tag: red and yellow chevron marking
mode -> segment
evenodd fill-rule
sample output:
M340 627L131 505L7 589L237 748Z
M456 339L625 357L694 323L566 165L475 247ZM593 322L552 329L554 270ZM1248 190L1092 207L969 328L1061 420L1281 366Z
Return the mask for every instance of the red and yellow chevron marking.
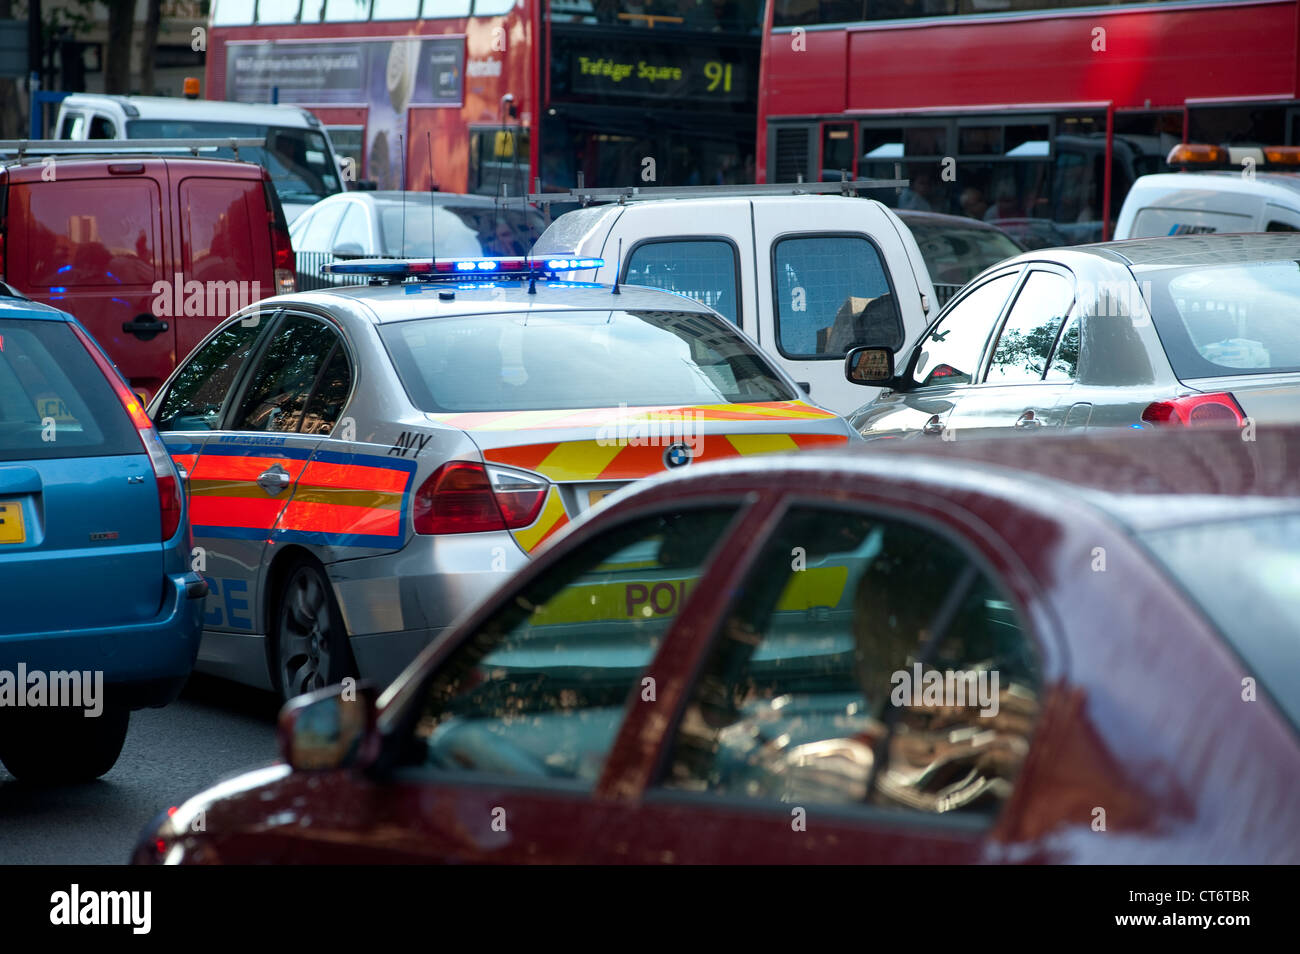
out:
M689 406L619 407L591 409L456 413L432 414L428 416L445 424L462 429L491 431L554 428L586 428L645 421L679 422L684 415L693 422L757 421L777 419L798 420L821 420L833 418L835 414L800 401Z
M569 522L557 488L552 487L542 511L537 520L529 528L513 531L514 538L525 552L531 552Z
M276 525L278 531L288 531L389 536L399 539L402 535L401 514L403 496L411 474L405 471L379 466L331 463L312 460L303 472L294 493Z
M579 440L487 449L482 453L490 461L539 473L556 482L609 480L632 480L664 472L664 443L637 446L591 440ZM730 457L842 445L849 439L843 434L731 434L698 436L700 452L694 460L698 462L717 460Z

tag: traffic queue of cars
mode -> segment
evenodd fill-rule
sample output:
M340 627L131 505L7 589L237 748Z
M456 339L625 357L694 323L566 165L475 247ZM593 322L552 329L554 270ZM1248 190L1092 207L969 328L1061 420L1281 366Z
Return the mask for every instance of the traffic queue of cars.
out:
M223 784L149 825L134 856L140 862L455 860L539 861L1036 860L1294 860L1296 840L1252 835L1249 814L1271 811L1288 832L1300 826L1286 795L1300 779L1300 643L1296 631L1295 405L1300 339L1293 321L1300 239L1283 235L1190 237L1025 253L981 272L941 310L921 246L948 260L1010 240L905 221L876 201L838 196L743 196L632 201L512 224L514 240L542 231L525 256L381 259L400 220L433 252L460 233L438 213L450 207L481 253L494 240L484 202L338 195L301 214L294 235L320 234L328 279L361 283L298 291L280 203L256 166L263 204L245 218L266 231L280 293L227 311L141 404L76 320L18 297L14 316L60 324L84 347L117 404L43 371L25 325L0 340L0 395L25 442L0 460L0 506L21 514L21 535L0 538L0 559L35 577L59 560L103 560L95 545L127 534L59 515L58 469L118 404L146 453L115 445L92 452L106 482L139 486L152 468L162 517L129 552L160 565L170 647L156 658L160 691L144 700L123 694L90 756L70 748L90 730L50 722L42 752L72 753L31 768L33 745L10 756L0 708L0 758L21 778L91 778L111 768L133 704L163 704L179 691L173 661L281 693L283 764ZM64 668L117 670L118 642L96 633L93 659L38 639L44 606L28 602L16 638L0 630L0 671L31 649ZM967 673L972 696L955 707L921 695L924 676ZM1242 571L1208 576L1196 558L1211 539ZM1095 805L1112 805L1112 838L1089 840ZM1244 679L1258 683L1257 705L1229 719ZM897 673L916 674L912 698L889 691ZM4 575L0 598L28 600L15 575ZM126 629L157 624L156 615L97 622ZM973 441L970 437L1053 433L1060 439ZM78 243L102 245L93 214Z

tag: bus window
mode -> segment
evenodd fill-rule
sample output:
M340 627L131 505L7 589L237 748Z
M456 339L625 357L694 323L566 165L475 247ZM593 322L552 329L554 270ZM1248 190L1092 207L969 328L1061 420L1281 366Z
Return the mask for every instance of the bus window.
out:
M299 14L300 0L259 0L257 7L257 22L263 24L283 24L296 22Z
M370 10L370 0L325 0L325 11L324 22L349 22L362 21L368 18Z
M252 24L256 0L215 0L216 4L213 14L213 26L235 26Z

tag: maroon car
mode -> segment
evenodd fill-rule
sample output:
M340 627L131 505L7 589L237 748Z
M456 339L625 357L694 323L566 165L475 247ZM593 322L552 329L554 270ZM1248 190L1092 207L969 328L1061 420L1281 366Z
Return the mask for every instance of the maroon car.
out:
M351 684L292 700L280 717L284 763L254 771L195 797L145 831L133 857L140 863L361 862L856 862L1300 862L1300 429L1244 433L1232 430L900 445L691 467L610 498L423 654L378 701Z

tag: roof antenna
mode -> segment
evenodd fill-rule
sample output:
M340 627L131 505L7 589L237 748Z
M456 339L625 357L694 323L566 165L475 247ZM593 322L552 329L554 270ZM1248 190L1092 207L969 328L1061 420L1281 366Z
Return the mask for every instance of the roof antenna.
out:
M618 247L618 259L616 263L616 271L612 290L612 294L617 295L621 294L619 287L620 275L622 258L621 255L622 239L620 236Z
M431 144L431 132L426 129L426 142L428 151L430 182L431 212L431 245L430 256L431 260L436 260L436 244L435 240L436 232L436 203L434 197L435 193L434 170L433 156Z
M406 226L406 167L405 163L406 157L404 144L402 135L399 134L399 148L401 155L402 176L401 180L402 198L402 232L401 249L398 258L406 258L405 236Z

